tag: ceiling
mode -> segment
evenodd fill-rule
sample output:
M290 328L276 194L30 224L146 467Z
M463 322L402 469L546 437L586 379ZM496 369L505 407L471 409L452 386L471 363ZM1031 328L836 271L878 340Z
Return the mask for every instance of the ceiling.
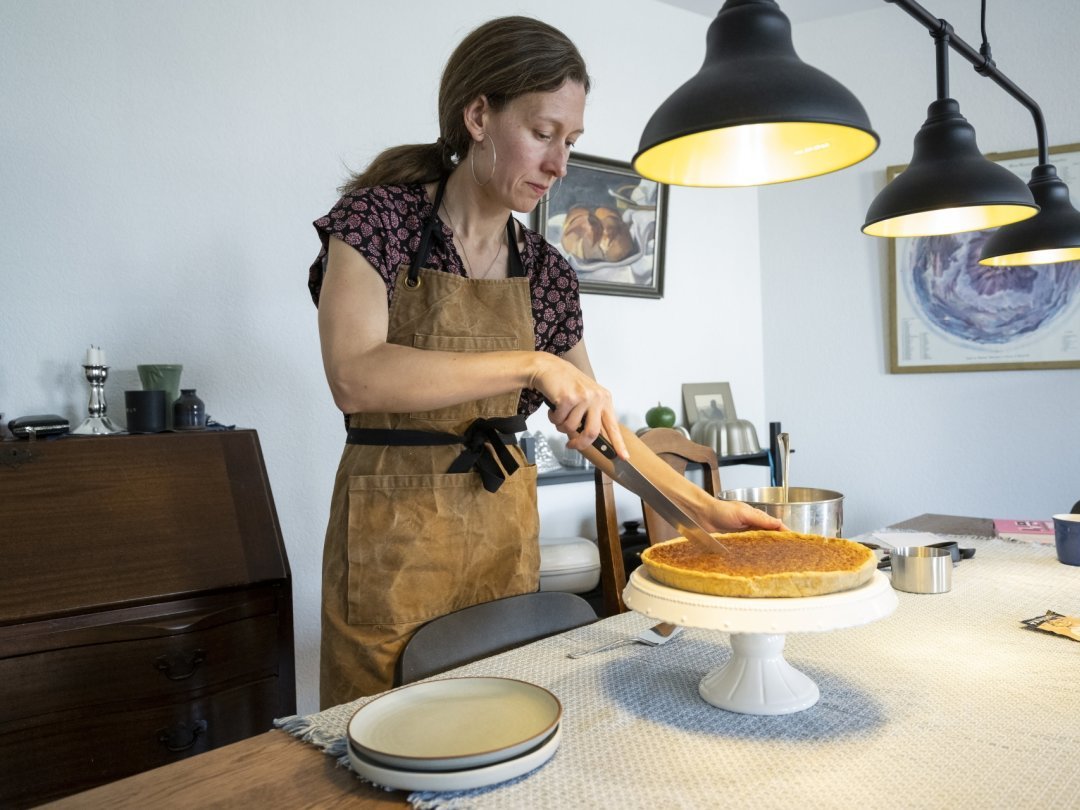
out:
M810 21L855 12L864 11L881 5L883 0L777 0L780 7L793 23ZM715 17L723 4L723 0L661 0L661 2L697 13L710 18Z

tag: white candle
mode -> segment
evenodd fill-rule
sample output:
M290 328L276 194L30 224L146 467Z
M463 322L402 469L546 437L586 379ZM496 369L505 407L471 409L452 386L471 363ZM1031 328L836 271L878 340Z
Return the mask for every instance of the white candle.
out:
M89 366L105 366L105 354L100 348L92 346L87 349L84 365Z

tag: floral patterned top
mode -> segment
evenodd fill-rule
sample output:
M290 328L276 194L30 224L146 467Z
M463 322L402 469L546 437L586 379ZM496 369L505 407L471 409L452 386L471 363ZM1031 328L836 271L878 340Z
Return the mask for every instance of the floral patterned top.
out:
M308 285L314 304L318 306L330 236L335 237L354 247L385 280L388 307L392 301L399 267L410 262L418 248L423 225L432 214L433 205L423 184L373 186L355 195L341 197L327 215L312 222L321 240L321 251L309 271ZM530 285L536 349L562 356L582 339L583 329L577 276L562 255L539 234L523 227L524 245L521 258ZM435 231L426 265L430 269L467 276L465 267L454 245L452 231L441 221ZM544 400L537 391L524 389L517 412L527 415L537 410Z

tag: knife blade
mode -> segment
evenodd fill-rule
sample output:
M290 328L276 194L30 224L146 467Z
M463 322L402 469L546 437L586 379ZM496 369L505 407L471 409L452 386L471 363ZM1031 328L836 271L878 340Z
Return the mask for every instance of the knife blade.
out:
M703 551L711 553L722 553L728 551L727 547L697 523L629 461L619 457L606 437L601 434L593 441L592 446L611 462L613 467L613 479L630 491L637 495L690 542ZM545 397L545 402L553 411L556 407Z

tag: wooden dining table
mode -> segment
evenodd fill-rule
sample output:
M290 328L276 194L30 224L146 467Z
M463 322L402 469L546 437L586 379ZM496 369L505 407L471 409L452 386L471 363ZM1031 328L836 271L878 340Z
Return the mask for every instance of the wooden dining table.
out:
M844 630L837 633L806 633L793 653L815 676L832 685L822 685L822 706L802 713L819 712L825 719L748 718L708 706L695 695L652 715L620 697L594 711L596 696L577 706L569 696L564 718L578 716L585 726L567 729L561 749L551 762L521 782L556 777L561 754L569 766L577 756L612 765L636 752L647 759L624 765L616 779L632 778L626 775L643 769L651 756L669 770L686 752L664 752L672 739L712 758L718 803L727 791L734 798L759 795L763 783L747 784L740 789L730 774L761 757L777 769L769 778L788 787L773 799L804 806L946 806L969 793L978 798L976 786L963 784L965 770L979 779L1004 779L1012 786L1018 774L1030 773L1031 788L984 788L999 797L1001 806L1061 806L1060 796L1080 795L1080 766L1073 755L1080 740L1080 716L1074 717L1075 731L1048 728L1045 716L1031 735L1049 734L1060 745L1056 769L1043 767L1036 757L1054 754L1041 738L1029 744L1017 739L1025 716L1038 717L1038 707L1015 708L1017 693L1012 688L1029 690L1034 680L1015 669L1015 661L1002 659L1003 673L982 673L984 667L994 667L995 655L1015 655L1031 667L1043 667L1048 690L1060 690L1060 711L1075 712L1080 708L1080 687L1062 683L1055 673L1065 662L1079 660L1080 646L1015 627L994 627L1017 650L977 649L959 658L948 644L965 645L961 635L979 617L996 609L973 601L1000 593L1019 602L1009 617L1030 607L1013 581L1004 589L978 590L978 562L990 565L995 555L1008 557L1001 571L1014 569L1029 580L1045 578L1048 571L1057 583L1047 597L1068 593L1073 580L1080 594L1080 570L1058 564L1051 550L1011 548L995 538L992 520L947 515L921 515L888 528L962 537L978 545L974 561L961 563L955 595L902 595L898 615L876 624L894 623L893 630ZM48 805L56 808L399 808L408 806L407 793L386 791L360 780L336 758L280 729L75 795ZM577 688L603 691L635 679L652 680L649 689L669 682L659 656L673 655L680 644L688 655L693 644L705 645L704 630L698 641L678 640L667 648L625 651L625 656L589 665L596 667L587 678L582 669L570 669L564 650L614 632L625 634L630 623L646 624L645 617L623 614L529 646L547 645L541 665L534 656L526 668L513 657L526 655L519 650L478 662L459 671L466 674L518 675L528 671L538 684L567 693ZM821 636L835 639L862 631L883 659L862 678L858 671L859 648L832 643L826 656L815 656L824 646ZM906 802L901 775L886 757L889 753L917 769L920 765L942 761L905 777L927 780ZM692 691L700 676L700 658L668 659ZM524 807L521 793L488 796L477 807ZM991 747L976 750L978 739L999 732L1003 737L997 745L1011 747L1010 754L1001 761ZM834 793L855 779L865 791L849 805ZM926 662L901 671L922 648L919 638L903 642L902 635L922 636L928 646ZM925 692L931 686L953 707L936 718L931 707L937 705ZM611 795L608 803L621 806L658 806L642 792L639 804ZM951 660L940 674L915 682L939 658ZM568 782L588 780L593 765L579 764L584 774L565 771ZM664 807L701 806L692 792ZM970 713L973 722L990 722L984 732L959 728ZM941 618L966 610L955 628L940 628ZM886 661L894 636L904 643L904 654ZM804 731L784 740L785 723L802 722ZM901 683L882 687L881 679L894 672ZM850 761L852 772L836 773L836 762ZM694 712L708 716L707 726L695 727ZM1027 582L1028 593L1039 593L1039 582ZM972 692L970 708L955 705ZM1080 612L1080 595L1066 607ZM565 797L565 806L578 806L572 795ZM985 721L982 712L992 710L994 719ZM1032 567L1028 570L1013 563L1014 558ZM930 609L933 622L918 614ZM964 750L938 750L963 744ZM880 782L865 793L867 783ZM819 766L811 757L824 757Z
M57 808L128 808L135 810L181 808L354 808L358 810L381 810L408 807L405 792L384 790L362 781L323 752L281 730L273 730L163 767L148 771L59 800L45 806Z

